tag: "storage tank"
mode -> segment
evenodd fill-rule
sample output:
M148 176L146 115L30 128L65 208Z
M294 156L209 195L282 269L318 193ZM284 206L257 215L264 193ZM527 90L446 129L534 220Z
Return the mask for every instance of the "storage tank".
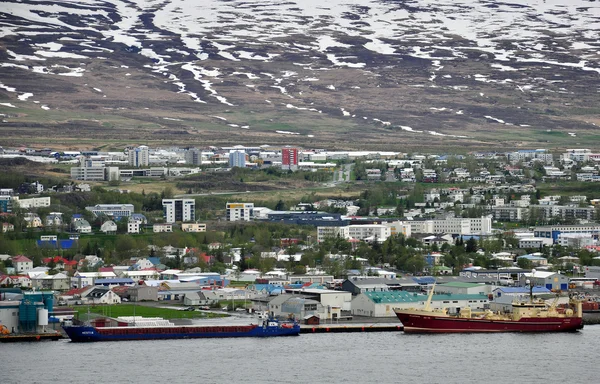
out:
M21 331L28 332L34 331L37 323L36 318L37 313L35 304L30 303L23 300L19 306L19 324Z
M49 318L47 309L38 309L37 313L38 317L38 325L41 326L47 326L48 324L48 318Z

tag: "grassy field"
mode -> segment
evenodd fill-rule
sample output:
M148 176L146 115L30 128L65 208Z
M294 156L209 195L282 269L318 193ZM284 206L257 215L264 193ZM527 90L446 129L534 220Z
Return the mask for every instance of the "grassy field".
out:
M166 319L207 318L223 317L226 316L217 314L198 311L186 311L174 309L151 306L128 304L118 304L116 305L106 305L90 306L89 309L90 313L111 317L132 316L155 317L160 317ZM77 315L81 318L87 316L88 306L80 306L75 308Z

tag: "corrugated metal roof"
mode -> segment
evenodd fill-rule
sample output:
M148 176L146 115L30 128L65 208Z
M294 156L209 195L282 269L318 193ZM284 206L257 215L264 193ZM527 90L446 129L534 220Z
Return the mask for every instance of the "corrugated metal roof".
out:
M425 301L427 300L427 296L425 295L401 291L385 291L383 292L365 292L364 294L372 301L376 303L413 303ZM434 301L461 300L479 300L488 299L487 295L473 294L443 294L441 295L434 295L432 299Z
M440 288L447 287L466 288L470 288L482 286L482 284L473 283L465 282L461 282L455 281L457 282L450 282L444 283L439 285Z

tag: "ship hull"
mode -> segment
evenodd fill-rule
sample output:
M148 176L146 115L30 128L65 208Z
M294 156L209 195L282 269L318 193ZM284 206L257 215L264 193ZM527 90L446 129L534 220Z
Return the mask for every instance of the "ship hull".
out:
M535 318L523 318L517 321L511 320L478 319L470 318L464 318L441 316L437 316L431 313L423 314L407 311L396 311L396 315L403 325L405 333L468 333L491 332L565 332L576 331L583 328L583 319L580 317L557 317Z
M254 325L246 326L212 326L196 327L192 326L140 327L118 327L102 328L90 326L65 326L63 328L70 339L74 342L122 341L125 340L149 340L172 339L215 338L246 337L261 337L292 336L299 335L300 331L300 326L296 324L290 326L266 327Z

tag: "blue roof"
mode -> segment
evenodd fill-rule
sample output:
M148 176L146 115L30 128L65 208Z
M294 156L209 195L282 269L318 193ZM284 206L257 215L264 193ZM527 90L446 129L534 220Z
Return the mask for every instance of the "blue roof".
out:
M50 240L37 240L37 243L38 247L54 248L58 248L60 244L60 248L65 249L72 249L75 243L75 240L69 239L59 239L58 241Z
M82 218L82 214L74 214L73 213L72 218Z
M425 276L423 277L413 277L412 279L417 283L421 285L433 284L436 281L434 277L429 276Z
M158 257L148 257L147 259L154 265L160 264L160 258Z
M521 259L521 258L529 260L547 260L543 257L529 254L527 255L518 256L517 259Z

